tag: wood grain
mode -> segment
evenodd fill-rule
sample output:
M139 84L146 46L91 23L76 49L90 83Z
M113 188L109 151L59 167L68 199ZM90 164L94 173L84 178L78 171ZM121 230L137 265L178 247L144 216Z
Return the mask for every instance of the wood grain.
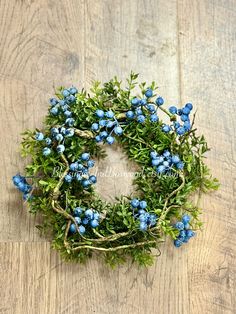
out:
M51 314L72 313L165 314L236 313L235 289L235 256L236 252L235 239L236 224L235 209L235 112L234 108L236 75L235 44L235 28L236 22L235 1L181 0L114 0L65 0L59 1L1 0L0 5L0 99L1 121L0 125L2 154L0 172L1 187L0 196L0 273L0 286L1 290L0 313L14 314L36 313ZM104 81L116 75L124 79L131 70L139 72L143 80L155 80L159 83L161 95L166 99L167 106L192 101L198 109L197 122L200 132L205 133L212 149L207 162L221 182L221 189L215 194L203 198L205 228L189 245L177 251L168 240L162 248L162 254L151 269L142 270L128 263L112 272L94 258L86 266L63 263L57 253L51 251L49 242L44 238L40 238L34 226L39 218L33 219L22 204L21 197L13 188L10 178L17 170L22 170L26 161L21 159L17 150L20 140L20 134L24 129L40 126L47 109L47 99L53 94L54 86L74 84L88 88L92 80L97 79ZM115 195L132 191L129 179L119 180L110 177L98 186L105 199L114 199ZM132 166L123 159L119 150L111 149L108 153L109 165L122 171L133 170ZM104 170L104 164L99 164L100 171Z

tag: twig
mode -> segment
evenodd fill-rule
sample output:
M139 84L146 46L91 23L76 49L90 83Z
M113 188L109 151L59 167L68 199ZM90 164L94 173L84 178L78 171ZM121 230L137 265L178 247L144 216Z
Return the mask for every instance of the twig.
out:
M89 249L102 251L107 252L111 251L115 251L123 249L131 248L141 246L145 246L145 245L157 243L158 242L153 240L151 241L139 242L127 245L123 245L115 247L110 248L94 247L96 246L85 245L77 246L77 247L70 249L73 251L77 251L81 249Z

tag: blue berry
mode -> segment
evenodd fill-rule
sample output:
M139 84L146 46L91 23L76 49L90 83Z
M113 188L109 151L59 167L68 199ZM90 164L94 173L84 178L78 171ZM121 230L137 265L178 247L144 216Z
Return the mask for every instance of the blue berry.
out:
M166 169L167 168L163 165L161 165L157 167L156 170L157 173L161 174L165 173Z
M183 125L184 128L186 132L189 131L190 131L191 127L191 125L189 121L185 121Z
M181 246L183 243L183 242L178 239L174 240L174 244L176 248L177 246L177 248Z
M160 106L164 104L164 99L162 97L158 97L155 102L158 106Z
M151 164L152 162L152 166L158 166L160 162L158 158L154 158L156 159L152 159Z
M101 219L100 218L100 214L98 212L94 212L94 217L93 218L97 220Z
M155 106L151 104L148 104L146 108L147 108L149 112L154 113L156 110Z
M56 149L58 153L63 153L65 150L65 146L61 144L59 145L58 145Z
M182 238L186 237L186 231L185 230L181 230L179 234L180 237Z
M180 117L181 116L183 112L182 113L182 109L178 109L177 113Z
M73 222L70 226L69 231L71 233L76 233L77 229L76 230L76 226Z
M39 132L38 131L35 135L35 139L38 141L42 141L44 138L44 137L43 133Z
M182 114L181 116L181 120L184 121L182 122L189 121L189 119L188 115Z
M93 219L93 211L91 209L87 209L85 212L85 216L89 219Z
M189 108L185 106L182 110L182 113L185 115L189 115L190 113L190 109Z
M146 231L147 229L147 223L143 222L141 222L139 228L141 231Z
M96 143L97 142L101 142L102 140L101 136L99 135L98 134L95 138Z
M194 232L191 230L186 230L186 237L190 238L194 236L195 236L195 232Z
M185 214L184 216L183 214L182 221L184 224L188 224L189 223L191 219L189 215Z
M104 117L104 111L99 109L95 111L97 112L96 113L97 117L102 118Z
M90 221L90 224L92 228L95 228L99 226L99 222L95 219L94 219Z
M63 139L63 135L61 134L57 134L56 136L56 140L59 142L61 142Z
M89 219L88 218L84 218L82 221L83 224L86 225L89 223Z
M143 115L138 115L137 118L137 122L142 123L144 123L145 119L145 116Z
M84 188L88 188L91 184L91 182L89 180L85 179L84 181L83 179L81 183Z
M174 122L174 126L176 130L177 129L181 126L179 122Z
M150 151L150 156L153 160L154 159L158 156L157 152L153 151L151 153Z
M133 119L135 115L133 111L129 111L127 112L126 113L126 117L129 119Z
M93 184L95 184L97 181L97 179L95 175L91 175L90 177L89 175L89 181Z
M67 110L63 112L65 113L64 114L67 118L72 116L72 112L68 110Z
M78 164L79 163L75 162L69 165L71 166L69 167L71 171L76 171L78 168Z
M191 103L187 103L185 106L191 110L193 109L193 105Z
M89 160L87 163L87 167L90 168L94 167L95 163L95 161L93 160Z
M53 98L52 97L49 101L52 106L54 106L58 103L57 99Z
M110 110L105 113L106 117L111 119L112 118L114 117L114 113Z
M64 105L66 105L66 101L64 100L59 100L59 103L62 108Z
M182 135L185 134L185 130L184 127L178 127L176 131L178 135Z
M107 121L107 125L106 123L107 128L109 128L113 127L114 123L113 121Z
M165 125L162 127L162 131L166 133L169 133L171 131L171 127L169 125Z
M46 145L51 145L52 141L50 138L46 138L45 141Z
M176 164L177 169L182 170L184 168L184 164L181 160L180 162Z
M169 108L169 112L172 114L177 114L177 108L174 106L172 106Z
M67 129L65 132L65 136L68 137L72 137L74 134L74 129Z
M140 104L140 100L138 98L134 98L131 100L131 104L134 106L138 106Z
M143 209L139 209L141 210L138 210L138 213L141 215L145 214L147 212Z
M176 163L180 162L180 159L178 155L173 155L171 159L174 164L178 164Z
M145 209L147 207L147 203L144 199L143 201L140 201L139 206L141 209Z
M166 158L170 157L171 155L169 151L167 150L166 149L163 153L163 156Z
M122 135L123 131L123 129L119 126L115 127L114 130L115 134L119 136Z
M108 136L106 140L109 145L112 145L114 143L115 139L114 137L110 136Z
M43 155L46 156L50 155L51 153L51 149L47 147L43 148Z
M82 214L83 210L81 207L76 207L74 210L74 216L78 217L79 216Z
M107 121L103 119L99 121L99 126L104 127L106 126L107 122Z
M108 135L107 131L101 131L103 132L99 132L101 133L99 134L102 139L105 139Z
M77 92L78 94L78 92L77 88L73 87L69 88L69 90L70 94L75 95Z
M150 121L153 122L158 122L159 119L157 115L156 114L152 114L150 117Z
M59 112L57 107L54 107L50 109L50 112L51 114L56 116L58 113Z
M132 199L130 203L132 204L130 205L134 208L137 208L139 205L139 200L135 198L133 199Z
M84 226L80 225L79 228L79 232L82 236L84 234L86 230Z
M81 218L79 217L75 217L75 222L76 220L77 224L80 224L81 222Z
M73 179L73 177L69 174L67 174L64 179L67 183L71 183Z
M175 228L179 230L184 230L184 226L183 222L178 222L175 224Z
M14 176L13 177L12 179L14 184L16 185L20 183L21 182L26 182L25 178L22 176L18 174Z
M92 130L94 131L98 131L99 129L99 124L97 123L93 123L91 127Z
M163 167L164 166L167 168L170 166L168 161L164 161L163 163Z
M83 153L81 156L81 160L86 161L88 161L90 158L90 154L88 153Z
M64 97L68 97L70 94L70 92L66 89L64 90L63 90L62 94Z
M146 90L145 95L148 99L149 98L153 96L153 90L149 88L149 89Z
M68 126L72 127L74 125L75 121L73 118L67 118L65 122Z
M141 108L137 108L135 111L136 115L143 115L143 112Z
M71 103L75 101L76 99L74 95L69 95L71 96L67 97L67 100Z
M147 100L144 98L140 100L140 104L141 106L145 106L147 104Z

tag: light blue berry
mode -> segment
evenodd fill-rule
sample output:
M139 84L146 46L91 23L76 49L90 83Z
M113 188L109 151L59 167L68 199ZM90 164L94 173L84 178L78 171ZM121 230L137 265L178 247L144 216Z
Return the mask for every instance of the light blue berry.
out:
M148 98L152 97L153 95L153 90L150 88L148 88L145 92L145 96Z
M164 99L162 97L158 97L155 102L158 106L160 106L164 104Z
M61 144L59 145L58 145L56 149L58 153L63 153L65 150L65 146Z
M102 118L104 117L104 111L99 109L95 111L97 112L96 113L97 117Z
M143 115L138 115L137 118L137 122L142 123L146 122L145 121L145 116Z
M115 139L114 137L110 136L109 135L106 139L107 143L110 145L112 145L114 143Z
M90 154L88 153L83 153L81 156L81 160L86 161L88 161L90 158Z
M38 131L35 135L35 139L38 141L42 141L44 138L44 137L43 133L39 132Z
M139 200L135 198L133 199L132 199L130 203L132 204L130 205L134 208L137 208L139 205Z
M129 119L133 119L135 115L133 111L129 111L127 112L126 113L126 117Z
M91 175L90 177L89 175L89 181L93 184L95 184L97 181L97 179L95 175Z
M91 127L91 130L96 131L100 130L99 129L99 124L97 123L93 123Z
M123 131L123 129L119 126L115 127L114 130L115 134L119 136L122 135Z
M46 156L50 155L51 153L51 149L47 147L43 148L43 155Z
M90 226L93 228L95 228L99 226L99 222L95 219L94 219L90 221Z
M73 223L70 225L69 232L74 234L75 232L76 234L77 228L76 230L76 225Z

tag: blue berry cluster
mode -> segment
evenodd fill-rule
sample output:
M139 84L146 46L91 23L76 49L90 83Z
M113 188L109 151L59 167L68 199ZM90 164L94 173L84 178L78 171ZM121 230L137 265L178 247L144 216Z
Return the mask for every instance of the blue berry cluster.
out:
M95 161L90 159L90 154L88 153L83 153L80 158L80 159L70 164L69 169L70 169L68 173L65 177L64 179L67 183L71 183L74 180L78 182L82 185L83 188L87 188L96 183L97 179L95 175L90 175L89 173L89 169L93 167L95 163Z
M153 166L158 174L165 174L170 173L172 169L176 169L181 170L184 168L184 163L181 161L179 156L177 155L172 155L169 150L165 150L162 155L159 155L156 151L152 151L150 154L152 166Z
M86 232L86 227L88 227L95 228L99 226L100 220L100 215L98 212L91 209L85 209L80 207L76 207L73 212L73 214L77 224L78 224L79 233L82 235ZM73 223L72 223L69 230L72 234L76 233L77 229L75 224Z
M176 121L170 126L166 124L165 123L162 127L162 131L166 133L170 133L169 132L174 130L177 134L178 135L183 135L191 129L191 125L189 116L193 108L193 106L191 103L187 103L183 108L179 109L176 108L178 107L172 106L169 108L169 112L174 115L178 115L180 118L181 122ZM181 123L182 121L182 125Z
M70 117L72 117L72 113L70 110L70 105L76 101L76 97L75 96L78 92L78 90L74 87L72 87L68 89L64 89L62 92L62 96L63 98L58 100L55 98L51 98L49 101L51 105L50 113L55 116L56 116L60 113L63 113L66 119L66 123L70 126L72 126L74 123L74 119Z
M132 110L130 110L126 113L126 117L129 119L136 119L138 123L144 123L148 115L150 121L153 122L158 122L159 118L157 114L157 108L162 105L164 101L162 97L158 97L155 101L155 104L149 103L149 99L153 96L153 90L149 88L145 91L145 97L140 99L136 97L131 100Z
M32 189L32 186L27 182L25 177L20 175L21 174L16 174L12 179L14 184L17 188L19 191L23 193L23 199L26 200L30 199L31 197L30 193Z
M183 243L187 243L191 237L192 238L195 234L195 232L193 232L190 228L190 227L189 223L191 219L189 215L185 214L187 215L183 215L182 220L177 222L174 226L178 231L179 229L179 234L176 240L174 240L174 243L175 247L180 247Z
M57 144L56 147L56 151L60 154L62 154L65 150L64 140L67 138L72 137L74 134L74 129L72 128L67 128L63 126L59 128L55 127L51 128L50 133L50 137L45 137L43 133L39 132L38 131L35 135L35 139L42 142L47 146L43 148L42 152L44 156L47 156L51 154L52 150L52 146L55 142Z
M134 213L134 210L138 210L138 213L133 215L135 216L135 218L139 220L139 229L142 231L146 231L148 228L149 227L155 226L157 221L157 216L154 214L150 213L146 211L147 203L145 200L141 200L141 201L135 198L133 199L132 199L130 203Z
M97 142L102 142L106 141L110 146L114 143L115 139L113 135L114 134L118 136L122 135L123 134L123 130L119 123L115 117L114 113L110 110L105 112L103 110L99 109L97 109L95 114L99 119L98 123L93 123L91 127L91 131L99 132L99 134L95 136L96 143Z

